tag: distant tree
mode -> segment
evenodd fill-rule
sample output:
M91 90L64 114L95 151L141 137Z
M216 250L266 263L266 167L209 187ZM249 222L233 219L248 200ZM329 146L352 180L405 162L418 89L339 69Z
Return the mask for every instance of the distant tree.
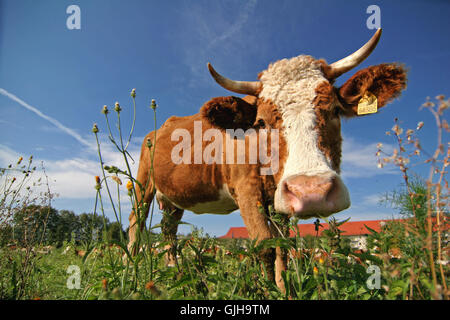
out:
M12 223L13 235L13 240L17 240L20 245L35 245L40 243L44 244L53 243L56 239L56 231L59 221L58 210L48 206L30 205L20 209L14 215Z
M12 235L13 229L11 224L7 223L2 223L4 224L0 225L0 247L3 247L8 244L11 243L12 239Z
M81 227L80 220L79 216L72 211L64 210L59 210L59 219L58 224L55 231L56 233L55 237L56 241L56 244L58 247L62 245L64 241L70 242L72 241L79 242L81 238Z
M120 224L121 223L115 222L111 223L107 226L107 239L110 240L121 241L122 239L126 239L126 234L123 230ZM122 237L121 235L122 233Z
M103 235L104 227L110 224L108 218L97 215L92 214L94 213L83 213L79 215L80 231L80 241L89 243L103 240Z

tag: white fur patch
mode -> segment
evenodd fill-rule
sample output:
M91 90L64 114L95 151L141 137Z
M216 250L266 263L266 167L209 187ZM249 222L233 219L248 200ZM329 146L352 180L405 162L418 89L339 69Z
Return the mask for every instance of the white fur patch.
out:
M267 70L263 72L260 78L263 85L260 97L270 100L277 105L283 120L283 132L287 145L287 158L283 170L283 174L278 184L275 194L275 209L282 212L287 210L287 206L282 196L282 185L285 179L293 175L306 175L310 176L324 174L338 175L332 168L331 162L318 147L318 133L316 129L316 117L313 102L316 96L315 90L322 82L327 81L323 75L320 64L313 57L301 55L290 59L284 59L271 64Z
M277 105L282 116L284 136L286 140L288 157L284 166L282 181L289 176L298 174L311 175L333 171L331 164L318 147L318 133L315 129L316 123L316 118L313 101L316 96L315 90L320 83L327 81L324 77L318 62L313 57L301 55L290 59L284 59L271 64L267 70L262 73L261 80L263 87L260 97L269 99Z

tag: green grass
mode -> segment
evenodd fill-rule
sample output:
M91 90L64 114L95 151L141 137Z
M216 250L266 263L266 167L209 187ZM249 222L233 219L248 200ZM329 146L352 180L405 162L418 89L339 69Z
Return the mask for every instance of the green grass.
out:
M64 247L54 249L48 254L37 253L33 258L33 266L20 299L204 299L363 299L430 299L434 291L427 256L420 248L421 242L407 242L413 238L392 242L392 237L411 227L393 220L385 226L382 232L369 235L370 246L367 252L355 252L343 240L337 245L328 237L315 238L313 247L307 248L302 238L271 240L259 243L244 239L217 239L204 236L196 231L192 236L178 240L178 265L174 267L165 267L163 243L158 246L159 252L140 252L134 259L134 264L123 260L124 249L99 243L84 257L76 255L74 248L63 255ZM1 287L0 299L15 299L23 271L20 267L24 261L26 254L19 249L2 248L0 252L1 269L0 278ZM289 259L288 270L283 274L287 289L285 293L281 292L273 282L267 280L258 260L258 251L265 247L271 247L281 245L293 253ZM80 289L69 289L67 283L71 276L67 271L70 264L80 268ZM370 289L367 282L372 274L368 268L372 264L380 269L380 287ZM155 235L153 241L160 241L159 235ZM396 255L391 256L394 248Z

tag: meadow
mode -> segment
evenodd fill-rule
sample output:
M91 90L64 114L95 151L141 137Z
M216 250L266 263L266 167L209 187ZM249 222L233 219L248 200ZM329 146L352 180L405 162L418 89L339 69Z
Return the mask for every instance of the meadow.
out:
M118 103L114 107L118 130L114 139L109 120L110 111L106 106L102 109L110 139L124 159L123 168L109 166L102 161L100 143L98 145L101 176L95 177L97 197L93 213L63 230L61 221L69 221L70 214L58 212L51 207L53 196L50 190L38 193L33 190L39 186L49 186L45 180L35 181L31 178L38 171L45 173L45 168L35 168L32 157L26 161L22 158L7 168L1 169L0 206L0 299L83 300L111 299L124 300L192 299L197 300L259 299L314 300L337 299L347 300L422 299L449 299L448 280L449 235L448 230L448 186L446 178L450 149L445 135L450 131L443 115L450 102L439 95L434 102L428 100L423 106L435 116L438 141L436 151L429 153L424 161L430 168L430 177L420 177L412 173L411 164L421 155L426 154L425 147L420 145L419 132L424 123L418 123L416 128L403 130L396 118L392 130L386 132L398 145L392 154L386 154L381 143L375 151L379 158L379 168L388 164L396 166L405 183L399 190L387 191L383 201L391 205L393 211L402 215L404 219L388 221L379 233L368 228L367 246L365 250L353 250L339 227L346 222L328 218L330 229L315 237L302 237L296 228L298 221L293 219L285 223L271 208L261 208L261 214L265 214L271 223L281 229L290 228L297 236L289 238L281 237L263 241L244 239L216 239L193 227L189 235L181 236L176 240L164 241L161 225L154 223L155 206L150 207L150 224L141 231L138 237L137 247L141 249L133 256L127 248L127 235L122 229L120 195L114 200L111 190L116 189L127 194L140 219L142 208L151 205L137 201L137 182L131 173L127 149L136 122L125 136L119 122L122 109ZM264 266L257 257L262 249L280 247L288 253L288 270L282 274L287 290L283 293L267 277ZM167 244L174 245L177 258L173 267L166 266ZM105 216L105 202L109 202L116 218L112 224ZM133 105L133 119L136 119L135 89L131 93ZM155 116L157 108L155 100L149 105ZM100 127L94 125L92 131L96 138Z

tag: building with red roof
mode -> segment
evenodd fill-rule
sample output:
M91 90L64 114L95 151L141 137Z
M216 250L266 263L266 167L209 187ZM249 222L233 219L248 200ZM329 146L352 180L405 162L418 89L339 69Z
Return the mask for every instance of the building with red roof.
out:
M386 223L386 220L369 220L367 221L349 221L340 226L339 228L341 231L343 236L354 236L367 235L371 232L366 228L366 226L373 230L377 232L381 231L381 227ZM231 227L227 233L219 238L223 239L236 238L248 238L248 233L246 227ZM301 238L307 235L316 236L315 224L297 224L298 228ZM326 223L321 223L318 233L319 237L323 231L329 229L329 225ZM291 229L290 234L291 237L295 236L294 231Z
M346 236L350 237L352 247L359 249L365 249L366 245L366 236L371 233L367 227L377 232L380 232L382 227L386 222L388 220L368 220L366 221L350 221L346 222L339 227L342 236ZM315 224L299 224L297 225L300 237L304 237L308 235L313 236L321 236L323 231L329 229L329 223L321 223L317 232ZM248 232L246 227L231 227L227 233L218 238L225 239L248 238ZM295 236L295 232L290 229L290 235L291 237Z

